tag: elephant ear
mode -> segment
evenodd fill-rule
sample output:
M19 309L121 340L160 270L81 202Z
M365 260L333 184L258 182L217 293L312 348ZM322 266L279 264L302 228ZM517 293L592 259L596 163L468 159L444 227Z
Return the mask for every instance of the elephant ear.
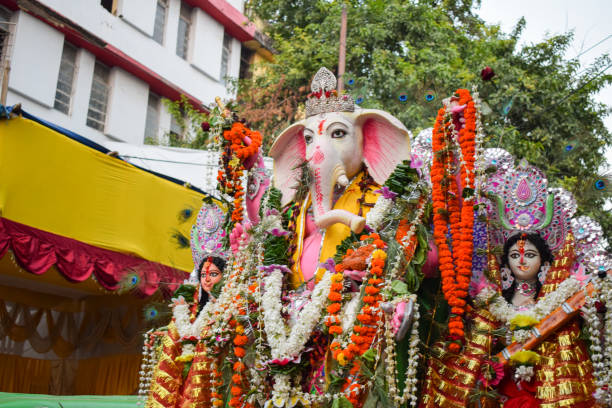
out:
M383 110L364 109L357 112L356 125L361 128L363 136L363 149L364 161L368 168L370 174L376 183L382 185L392 173L398 164L410 157L410 133L398 119Z
M306 145L303 135L304 125L303 121L294 124L283 131L277 138L271 148L269 154L274 160L274 169L273 173L274 186L280 190L282 194L282 198L281 203L283 206L292 200L295 194L295 188L299 183L301 176L301 165L305 159Z

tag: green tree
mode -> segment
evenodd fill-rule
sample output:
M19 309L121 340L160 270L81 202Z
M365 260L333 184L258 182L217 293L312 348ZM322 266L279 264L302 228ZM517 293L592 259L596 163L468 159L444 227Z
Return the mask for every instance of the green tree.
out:
M179 132L170 130L165 133L164 138L160 143L173 147L177 147L197 149L205 149L210 142L210 133L202 127L202 123L209 121L209 115L201 110L193 106L185 95L181 95L180 100L174 101L166 98L162 98L162 102L177 125ZM145 144L160 144L159 140L146 139Z
M600 170L605 164L604 149L612 144L612 137L602 121L611 109L594 101L594 95L612 81L612 76L605 73L612 63L606 54L587 67L581 67L578 60L564 57L572 38L571 33L552 37L539 43L519 48L518 41L525 24L522 19L511 33L503 33L499 26L485 24L477 15L478 1L354 0L348 3L348 30L345 80L347 91L360 100L363 107L384 109L395 115L413 132L432 126L442 98L449 96L457 88L477 89L490 109L483 119L489 147L503 147L518 157L524 157L545 171L552 185L561 186L573 192L579 203L580 213L592 216L601 223L607 236L612 235L612 214L602 208L610 193L594 188ZM237 104L238 113L266 134L268 146L278 132L301 115L300 104L308 93L305 87L321 65L337 71L341 2L321 0L253 0L248 4L252 12L268 22L267 32L274 40L279 53L273 63L263 63L264 75L240 83ZM483 81L480 70L489 65L496 74L492 80Z

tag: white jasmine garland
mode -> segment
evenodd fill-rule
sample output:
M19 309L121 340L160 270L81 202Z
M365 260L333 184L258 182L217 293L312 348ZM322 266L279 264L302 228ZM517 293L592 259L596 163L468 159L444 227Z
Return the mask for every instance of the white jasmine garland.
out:
M533 376L534 374L534 370L532 366L521 365L517 367L516 367L514 376L516 381L522 381L529 382Z
M276 268L265 281L266 292L262 299L264 328L273 359L291 358L297 356L301 353L306 342L311 337L312 331L319 321L331 287L331 274L326 272L313 290L310 301L297 315L296 322L291 328L287 327L281 315L282 305L281 297L282 279L282 272Z
M353 328L356 318L359 309L358 308L361 298L357 292L350 301L346 303L342 310L341 323L342 321L342 329L344 333L349 332Z
M501 296L497 295L489 305L489 312L498 320L508 325L512 319L518 315L523 315L530 316L539 321L540 321L565 302L570 297L581 289L581 285L579 281L571 277L560 283L556 290L550 293L536 303L533 308L523 311L518 311ZM477 296L478 300L483 301L481 294L485 295L491 292L484 290Z
M531 330L523 329L519 329L521 330L517 330L513 331L512 336L513 334L512 340L519 343L523 343L528 340L531 336L532 334Z
M366 215L366 224L374 230L378 230L388 211L392 208L393 204L393 200L380 196L377 200L374 206Z

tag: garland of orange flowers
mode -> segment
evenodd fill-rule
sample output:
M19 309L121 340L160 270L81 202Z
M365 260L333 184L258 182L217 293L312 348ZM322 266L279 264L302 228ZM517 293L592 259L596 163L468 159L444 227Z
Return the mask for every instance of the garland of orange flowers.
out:
M234 122L231 129L223 131L224 139L229 142L224 148L221 159L222 165L218 173L217 179L219 183L219 190L234 197L234 207L231 217L233 223L241 222L243 219L243 203L244 189L240 179L245 169L244 162L250 157L257 154L258 150L262 143L262 136L259 132L251 130L239 122ZM247 145L247 139L251 141Z
M230 389L230 392L232 396L228 404L231 407L243 407L248 408L253 406L245 401L245 379L242 373L244 370L236 370L236 367L241 368L241 365L235 366L234 373L231 378L232 380L232 385ZM248 342L248 337L244 335L244 327L233 320L234 324L236 325L235 330L236 335L233 340L234 348L234 354L240 363L245 355L245 350L243 346ZM244 314L244 310L240 310L240 314Z
M345 348L337 341L332 341L330 348L333 358L342 366L352 364L348 377L343 386L343 391L347 394L347 398L355 407L359 406L359 390L360 386L351 380L360 372L360 362L354 359L369 350L377 335L378 321L381 317L379 303L382 299L379 286L383 283L384 266L387 255L383 249L387 246L377 233L360 236L361 242L372 238L375 249L371 255L371 265L368 276L368 280L364 290L363 305L356 317L358 323L354 325L350 337L352 342ZM332 302L328 308L329 315L325 322L331 322L328 326L332 335L337 336L343 333L340 320L337 314L340 310L341 294L344 267L341 263L335 266L337 274L332 275L332 287L328 298ZM352 250L348 250L345 257L352 254Z
M432 142L434 157L431 172L433 207L434 239L438 248L443 293L451 309L451 314L448 325L451 342L448 349L452 352L459 352L464 334L464 324L462 318L465 312L467 293L471 275L473 247L473 218L475 143L476 119L474 103L468 90L458 89L452 101L456 101L459 106L465 105L463 112L465 121L458 133L458 139L454 142L459 144L460 176L463 183L464 200L460 205L457 181L452 172L454 157L452 145L454 129L452 114L444 107L440 109L434 126ZM451 245L447 241L450 225Z

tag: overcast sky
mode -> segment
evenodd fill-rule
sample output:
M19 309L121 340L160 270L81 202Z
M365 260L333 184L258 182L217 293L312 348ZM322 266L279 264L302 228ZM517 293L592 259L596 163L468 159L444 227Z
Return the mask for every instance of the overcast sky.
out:
M526 26L521 37L520 44L526 44L538 42L552 35L563 33L570 30L574 30L574 40L565 57L572 58L583 52L580 59L583 66L591 62L598 56L605 53L612 54L612 0L504 0L482 0L479 14L488 23L499 23L505 32L510 32L522 16L526 19ZM598 100L612 107L612 86L609 86L598 95ZM604 120L608 128L612 132L612 114ZM607 151L608 163L612 170L612 148ZM584 52L602 40L605 40L590 51ZM607 72L612 73L612 67Z

